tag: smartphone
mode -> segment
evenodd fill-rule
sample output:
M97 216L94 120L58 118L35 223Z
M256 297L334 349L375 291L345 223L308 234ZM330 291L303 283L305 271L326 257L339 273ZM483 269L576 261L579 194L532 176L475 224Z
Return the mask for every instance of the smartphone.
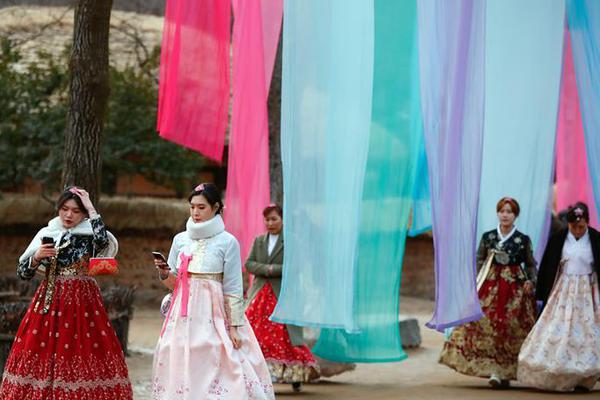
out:
M54 239L51 237L43 237L42 240L42 244L53 244L54 246Z
M163 254L162 253L153 251L152 254L155 259L158 259L164 261L166 263L167 261Z

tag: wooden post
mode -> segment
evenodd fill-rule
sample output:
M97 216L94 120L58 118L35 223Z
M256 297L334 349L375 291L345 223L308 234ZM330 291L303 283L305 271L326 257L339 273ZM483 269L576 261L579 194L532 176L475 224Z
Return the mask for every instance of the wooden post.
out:
M282 170L280 133L281 129L281 95L282 73L282 35L281 33L274 66L268 100L269 136L269 157L270 179L270 193L271 201L282 205L283 199L283 191Z

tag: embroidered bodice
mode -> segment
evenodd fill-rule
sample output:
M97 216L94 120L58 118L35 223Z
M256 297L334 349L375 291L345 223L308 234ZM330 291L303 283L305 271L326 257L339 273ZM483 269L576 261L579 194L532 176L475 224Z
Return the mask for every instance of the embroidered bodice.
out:
M92 226L92 235L86 235L74 234L68 231L62 236L57 246L59 249L57 256L57 275L76 275L86 269L87 263L91 256L105 248L109 242L105 226L101 218L97 217L89 220ZM18 263L17 270L17 274L21 279L28 280L32 279L35 275L37 268L31 268L31 264L33 255ZM41 260L39 268L48 268L51 262L49 258Z
M168 258L168 263L172 272L177 275L182 261L181 254L192 257L188 266L188 273L223 273L223 294L242 295L243 291L242 276L242 268L239 243L236 238L222 227L222 218L217 216L207 223L208 229L197 235L190 233L189 224L187 230L178 234L174 237Z
M535 259L533 255L531 240L528 236L516 230L507 238L501 238L497 229L483 233L477 253L477 265L479 270L491 251L495 252L493 263L495 265L515 265L524 266L525 271L529 280L535 281L537 276L536 263Z

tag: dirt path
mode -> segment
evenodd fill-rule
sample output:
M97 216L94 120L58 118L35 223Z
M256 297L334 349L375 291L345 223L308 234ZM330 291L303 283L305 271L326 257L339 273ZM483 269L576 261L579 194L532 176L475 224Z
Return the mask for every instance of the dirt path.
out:
M487 399L491 400L522 399L562 399L566 398L589 399L598 399L600 394L600 385L596 385L596 390L588 394L559 394L539 392L516 385L508 391L493 391L488 388L485 380L463 376L437 363L437 358L444 339L442 335L423 327L421 331L423 342L421 348L408 351L409 358L403 362L386 364L359 364L356 370L312 385L305 385L302 393L293 393L288 385L276 385L276 394L278 399L312 399L353 400L358 399L381 400L385 399L416 400L458 399L462 400ZM134 352L133 356L128 358L130 373L135 389L135 400L150 400L149 384L152 358L151 353L160 329L162 319L156 310L144 309L136 311L130 334L131 347ZM417 316L422 324L431 316L432 303L416 299L408 298L402 300L402 314Z

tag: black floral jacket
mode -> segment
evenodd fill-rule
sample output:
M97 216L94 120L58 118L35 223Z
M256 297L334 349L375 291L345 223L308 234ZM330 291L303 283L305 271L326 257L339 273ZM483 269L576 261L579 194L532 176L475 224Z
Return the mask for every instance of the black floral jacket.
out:
M483 265L490 251L495 250L498 252L494 257L493 264L498 265L519 265L523 267L528 280L532 281L535 285L537 274L536 261L533 255L531 239L526 235L517 230L512 236L503 243L500 243L500 239L496 229L483 233L477 253L477 270L479 271Z
M69 245L60 250L57 256L57 265L59 269L65 268L80 260L85 257L89 258L95 253L97 253L105 248L109 242L105 226L100 216L90 219L93 231L93 236L83 235L74 235L69 232L62 237L59 247L68 241ZM17 269L17 274L21 279L28 280L32 279L35 275L37 267L30 268L32 257L18 264ZM41 264L48 268L50 264L50 259L43 259Z

